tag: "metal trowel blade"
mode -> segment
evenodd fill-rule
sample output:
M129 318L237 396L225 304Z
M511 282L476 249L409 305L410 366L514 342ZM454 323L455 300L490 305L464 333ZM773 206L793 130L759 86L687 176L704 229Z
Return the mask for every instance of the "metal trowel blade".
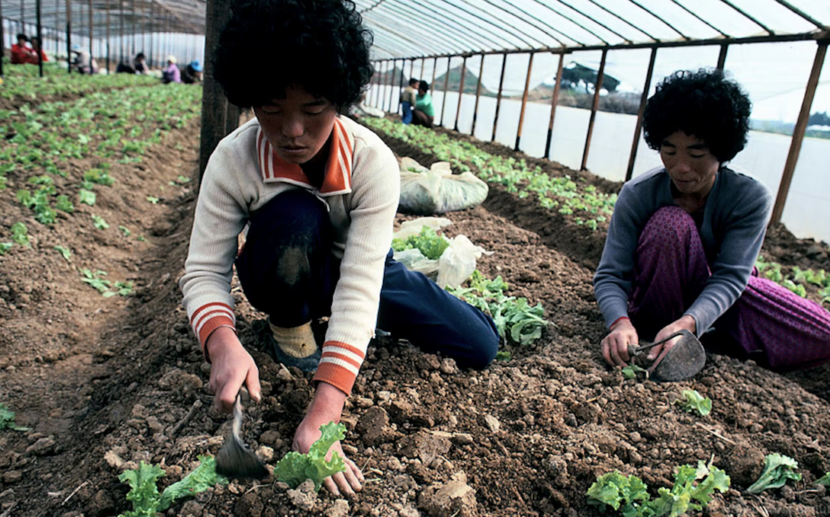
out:
M234 405L232 431L231 436L226 440L224 445L216 457L216 472L229 478L251 478L260 479L268 476L269 472L261 460L245 444L241 437L242 414L240 398L238 396Z
M671 348L657 365L652 367L649 378L657 382L672 382L684 380L694 376L704 367L706 359L705 351L701 343L695 335L687 331L683 330L681 339Z

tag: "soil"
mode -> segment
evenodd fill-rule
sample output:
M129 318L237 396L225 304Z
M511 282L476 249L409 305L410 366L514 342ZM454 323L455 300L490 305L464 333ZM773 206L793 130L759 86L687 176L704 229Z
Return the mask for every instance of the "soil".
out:
M368 483L356 499L342 500L304 485L293 491L280 482L235 480L170 509L167 515L306 516L600 516L584 494L597 476L614 469L639 476L654 489L672 484L674 466L711 459L732 477L732 490L713 499L704 515L821 515L830 510L830 496L812 483L830 469L830 419L827 369L786 377L724 355L708 355L706 368L692 381L672 384L628 380L606 367L596 347L605 332L592 292L591 277L601 249L602 232L587 232L494 186L485 205L450 215L449 235L462 234L494 253L479 260L479 269L487 276L501 275L510 285L510 294L542 303L552 324L535 346L510 348L513 358L482 371L459 371L452 360L422 353L403 342L373 341L343 417L347 430L344 451L362 467ZM0 258L0 400L16 412L17 422L29 431L0 431L0 516L108 516L131 509L117 475L143 461L158 463L166 470L160 489L192 470L198 454L217 454L228 431L228 418L210 410L209 369L189 328L176 280L182 275L195 203L194 182L173 188L167 183L182 174L196 179L199 128L196 124L170 132L162 143L148 150L142 163L113 166L114 186L99 189L96 207L79 206L50 229L35 222L8 192L0 197L0 224L6 232L13 222L24 219L32 236L32 250L16 247ZM239 335L259 364L264 400L248 408L244 439L271 465L290 450L292 436L311 397L310 375L276 365L263 346L264 318L248 304L235 280ZM796 240L783 229L773 229L765 246L772 259L791 265L829 268L826 245ZM802 480L755 497L740 493L760 474L764 455L775 451L798 459ZM107 271L109 280L133 280L134 294L107 298L80 281L79 268ZM674 404L683 389L696 389L713 400L713 412L705 418L685 413ZM434 159L390 141L394 150L429 165ZM93 228L89 214L103 216L112 227L106 232ZM67 181L76 181L92 163L78 163ZM52 248L58 244L73 250L70 263ZM24 179L9 175L9 192ZM155 206L144 201L148 194L162 198ZM115 230L120 225L132 230L130 238ZM547 163L560 174L578 174ZM599 186L607 182L579 173Z

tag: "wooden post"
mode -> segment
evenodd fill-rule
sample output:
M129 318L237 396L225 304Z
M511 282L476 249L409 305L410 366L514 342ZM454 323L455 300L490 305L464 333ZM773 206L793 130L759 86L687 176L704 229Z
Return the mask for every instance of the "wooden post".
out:
M2 12L2 2L0 2L0 50L3 50L5 43L4 32ZM3 60L1 55L0 58L0 77L4 76L3 75Z
M401 59L401 68L399 80L399 87L398 94L399 96L404 87L404 75L405 59ZM396 112L400 112L402 115L402 110L401 105L399 100L398 108L397 106ZM394 94L393 97L394 99Z
M467 55L463 56L459 90L459 96L454 126L454 131L459 132L458 122L460 114L460 110L463 98L463 90L465 81L466 71L466 65Z
M801 109L794 130L788 155L772 214L770 225L778 224L782 217L784 208L793 176L798 160L809 117L812 104L819 81L827 51L829 40L819 41L810 76L808 82Z
M43 78L43 59L44 43L42 35L42 23L41 0L36 0L36 21L37 25L36 30L37 32L38 46L37 50L38 56L39 77ZM2 24L2 20L0 17L0 25ZM0 39L0 46L2 43L2 39Z
M473 117L471 132L471 136L475 136L475 130L477 119L477 112L479 105L481 87L485 56L482 53L481 58L481 63L478 78L477 80L476 95Z
M70 75L72 70L71 47L72 47L71 40L71 0L66 0L67 12L66 26L67 48L67 70Z
M728 47L729 47L728 43L724 43L720 45L719 54L717 64L717 69L723 71L727 55Z
M493 127L491 141L495 141L499 115L501 99L502 99L503 83L504 81L507 53L503 53L503 60L500 77L499 87L497 97L497 102L494 117Z
M93 74L92 61L94 58L94 49L93 45L94 41L94 16L92 0L88 0L89 12L89 36L90 66L90 74Z
M222 88L214 78L213 63L211 58L218 41L221 30L230 18L231 12L231 0L207 0L206 11L205 57L203 87L203 96L201 120L200 159L200 183L210 156L221 139L226 135L227 123L228 102L223 92Z
M124 62L125 49L124 42L124 0L120 0L119 5L119 25L120 23L119 33L120 53L119 64Z
M60 8L61 0L55 0L56 5L55 6L55 23L54 28L53 35L55 39L55 51L56 57L59 52L60 44ZM70 54L67 52L67 56Z
M604 76L604 71L607 55L607 48L602 51L600 67L595 83L595 91L586 139L580 170L586 170L587 162L589 153L592 134L598 108L600 97L600 92Z
M106 17L105 21L106 27L106 63L107 73L110 74L110 10L108 5L106 8Z
M448 58L448 69L445 75L444 93L442 103L441 115L439 121L438 126L443 127L443 119L446 103L447 105L447 93L449 77L451 66L451 61L452 57L450 55Z
M137 27L135 5L135 0L130 0L130 5L132 24L131 50L129 57L131 60L136 54L136 37Z
M150 7L151 11L150 18L151 18L150 25L150 31L149 52L147 56L148 60L148 68L152 67L154 62L154 33L152 24L154 23L155 19L155 2L151 0Z
M394 96L394 87L395 71L397 67L397 60L392 60L391 67L392 67L389 76L389 90L388 107L387 112L391 113L393 94Z
M410 71L408 80L413 78L414 66L414 59L413 57L410 61Z
M425 65L425 58L422 58L421 66L419 76L419 81L424 79L423 78L424 71Z
M433 73L432 80L430 84L430 87L434 93L436 77L437 69L437 64L438 58L436 57L434 58L433 69Z
M654 47L651 52L645 81L639 107L636 125L629 160L625 178L626 183L632 178L634 168L640 139L640 135L642 128L644 111L646 106L652 78L658 47Z
M555 84L551 104L551 109L544 156L549 160L551 156L550 153L555 116L562 80L564 56L564 52L560 54L557 71L555 78Z
M378 88L377 97L375 105L378 108L382 110L383 108L383 103L385 88L385 77L386 69L388 65L385 59L381 64L381 72L379 76L378 83Z
M529 92L529 85L531 77L532 67L534 55L534 52L530 52L529 61L527 73L520 114L519 124L518 124L516 140L514 150L518 152L519 148L524 120L526 106Z

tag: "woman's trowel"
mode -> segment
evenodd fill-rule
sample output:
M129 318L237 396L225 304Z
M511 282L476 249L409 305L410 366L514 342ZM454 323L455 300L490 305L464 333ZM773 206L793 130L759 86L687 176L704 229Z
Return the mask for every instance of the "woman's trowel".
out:
M237 396L233 409L233 419L231 436L225 442L223 447L216 457L216 472L231 478L253 478L260 479L268 476L269 472L261 460L245 444L241 438L242 410L240 396Z
M681 336L680 340L664 355L660 361L649 368L649 379L659 382L671 382L684 380L692 377L700 371L705 364L706 358L705 351L701 343L695 335L687 330L683 329L659 341L641 347L629 346L629 355L633 358L652 348L665 342Z

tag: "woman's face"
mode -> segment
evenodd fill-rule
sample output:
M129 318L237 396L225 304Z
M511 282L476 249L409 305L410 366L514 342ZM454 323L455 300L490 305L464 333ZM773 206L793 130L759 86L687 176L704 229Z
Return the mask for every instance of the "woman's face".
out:
M334 105L324 98L316 97L299 87L286 88L285 98L275 99L268 104L253 109L268 141L285 162L301 165L316 157L326 143L332 132L337 111Z
M680 130L663 139L660 149L660 157L678 191L683 195L703 196L707 195L713 186L720 164L716 157L710 152L704 141L692 135L688 135Z

